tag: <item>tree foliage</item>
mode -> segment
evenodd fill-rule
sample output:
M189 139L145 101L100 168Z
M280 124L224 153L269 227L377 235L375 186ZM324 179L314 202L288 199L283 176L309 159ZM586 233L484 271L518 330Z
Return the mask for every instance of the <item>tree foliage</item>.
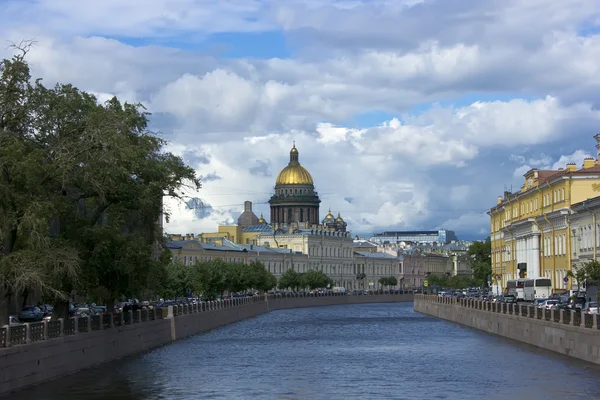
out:
M398 281L396 277L394 276L391 276L387 277L381 277L379 280L380 285L381 285L384 287L392 287L397 285L398 283Z
M200 262L193 266L187 266L190 270L191 284L194 293L199 295L205 300L213 300L227 291L235 293L255 289L253 290L265 291L276 287L277 281L274 275L265 268L264 264L255 260L250 264L227 262L217 258L217 260Z
M440 288L445 288L462 289L470 287L476 286L481 283L473 278L462 276L435 275L428 276L428 286L436 286Z
M597 291L597 300L600 301L600 263L594 260L591 260L586 263L582 267L577 270L576 276L579 276L580 282L586 282L596 285Z
M473 276L477 283L477 286L488 287L488 279L492 276L491 261L491 240L488 236L484 242L477 241L472 243L469 247L467 253L470 258L471 267L473 272Z
M29 68L23 53L0 63L0 277L5 295L35 290L55 304L60 303L65 307L54 307L59 317L66 308L66 301L70 295L77 293L110 306L118 298L148 292L164 274L166 262L159 252L162 236L158 222L162 209L162 196L181 197L183 187L199 188L200 184L193 169L185 165L180 158L164 151L165 142L148 131L148 115L141 105L120 103L115 97L101 105L94 96L67 84L60 84L48 89L38 80L31 84Z
M333 286L333 280L326 275L323 271L315 270L312 269L300 275L300 287L304 288L308 288L312 290L329 287Z
M278 282L278 288L284 290L290 288L296 290L304 285L301 280L301 276L293 269L289 269L283 273Z

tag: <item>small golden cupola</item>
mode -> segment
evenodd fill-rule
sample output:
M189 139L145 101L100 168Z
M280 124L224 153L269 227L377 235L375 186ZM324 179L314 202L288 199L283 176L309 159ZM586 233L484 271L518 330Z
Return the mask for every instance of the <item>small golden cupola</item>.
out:
M328 213L322 221L323 225L331 225L335 224L336 220L330 209L329 209Z
M262 212L261 215L258 221L259 224L263 225L267 224L267 222L264 218Z
M338 217L336 218L336 222L340 223L344 223L345 222L341 216L341 214L342 213L338 212Z

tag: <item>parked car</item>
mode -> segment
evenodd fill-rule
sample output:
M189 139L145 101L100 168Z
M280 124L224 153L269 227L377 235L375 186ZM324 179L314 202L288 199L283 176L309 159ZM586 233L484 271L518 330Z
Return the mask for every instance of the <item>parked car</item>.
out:
M39 307L35 306L24 306L18 315L18 319L22 322L34 322L41 321L44 317L44 313Z
M591 314L598 314L598 302L596 301L590 301L592 302L588 302L585 307L585 312Z

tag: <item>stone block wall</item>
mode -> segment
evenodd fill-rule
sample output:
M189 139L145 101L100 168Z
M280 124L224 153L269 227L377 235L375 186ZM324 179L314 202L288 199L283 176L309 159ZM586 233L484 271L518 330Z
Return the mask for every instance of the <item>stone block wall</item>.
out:
M555 352L600 365L600 331L598 327L598 315L588 314L565 310L545 310L516 304L494 303L470 299L460 299L423 295L415 295L414 310L421 313L449 321Z

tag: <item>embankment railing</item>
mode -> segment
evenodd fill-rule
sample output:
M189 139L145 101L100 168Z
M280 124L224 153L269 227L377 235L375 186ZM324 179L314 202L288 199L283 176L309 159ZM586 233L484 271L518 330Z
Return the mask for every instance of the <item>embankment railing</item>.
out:
M106 330L168 318L189 314L198 313L243 306L251 304L284 298L302 298L342 296L346 293L337 293L327 292L325 293L291 293L262 296L242 297L229 299L183 304L160 308L147 308L131 311L82 317L61 318L54 320L17 324L5 325L0 328L0 348L31 344L31 343L73 335L77 335ZM390 292L384 294L408 294L402 291ZM372 295L378 295L382 293L373 293Z
M589 329L599 329L600 315L596 314L585 313L580 310L548 309L537 308L530 304L506 303L493 302L479 299L469 298L461 298L446 296L416 294L415 301L420 301L463 307L493 313L499 313L513 315L523 318L527 318L543 320L558 324L574 326Z

